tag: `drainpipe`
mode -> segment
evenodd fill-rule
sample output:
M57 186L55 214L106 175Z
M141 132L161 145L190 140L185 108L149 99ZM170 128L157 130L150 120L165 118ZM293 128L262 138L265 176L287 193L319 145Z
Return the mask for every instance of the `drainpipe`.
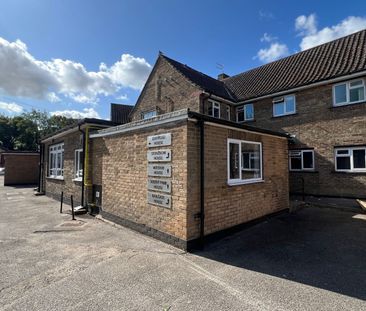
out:
M204 137L205 133L204 128L204 120L200 119L202 120L198 120L198 125L200 129L200 214L199 212L200 218L200 246L202 250L204 247L204 241L205 229L204 231L205 223L205 149L205 142ZM201 109L204 114L204 100L210 97L212 95L205 93L201 93L200 100L201 98Z
M199 119L198 124L200 128L200 245L203 250L204 246L204 237L205 215L205 194L204 190L205 184L205 166L204 141L204 133L205 135L204 128L204 121Z
M81 126L79 123L78 128L78 130L82 133L83 141L83 151L82 155L83 170L82 179L81 196L81 206L85 207L84 206L84 188L85 170L85 154L86 138L86 134L82 129L81 131Z
M42 143L39 143L39 168L38 185L37 192L40 193L41 193L41 186L42 180L41 182L43 171L43 149L44 147Z

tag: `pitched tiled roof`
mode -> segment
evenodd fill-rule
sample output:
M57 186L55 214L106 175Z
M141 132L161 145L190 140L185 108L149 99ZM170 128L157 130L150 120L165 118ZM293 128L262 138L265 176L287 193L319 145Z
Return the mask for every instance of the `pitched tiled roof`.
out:
M294 88L343 76L366 70L366 29L361 31L298 53L225 79L220 81L206 75L176 61L164 56L173 66L191 81L206 91L221 97L234 101L239 101L246 100L287 90Z
M249 99L277 92L326 80L361 71L366 70L366 30L364 30L345 37L326 43L279 60L248 71L232 77L225 79L224 82L227 86L236 96L240 100Z
M186 65L172 59L164 55L160 55L165 59L176 69L193 83L201 88L205 91L209 92L226 99L233 100L235 99L230 92L223 82L213 78L194 69Z

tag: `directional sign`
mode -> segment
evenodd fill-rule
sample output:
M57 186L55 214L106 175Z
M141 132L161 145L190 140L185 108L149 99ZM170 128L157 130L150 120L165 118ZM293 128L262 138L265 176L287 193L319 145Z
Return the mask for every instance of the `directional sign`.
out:
M171 182L170 180L162 179L157 179L149 178L148 181L148 189L151 190L160 191L168 193L171 193Z
M169 164L148 164L148 175L151 176L170 177L171 177L171 165Z
M161 149L159 150L152 150L148 151L147 156L148 161L151 162L170 162L171 160L171 149Z
M166 146L170 146L171 144L171 133L166 133L164 134L156 135L152 136L148 136L147 143L148 147L153 147Z
M148 192L147 199L149 204L157 205L163 207L167 208L171 208L171 196L169 195L151 192Z

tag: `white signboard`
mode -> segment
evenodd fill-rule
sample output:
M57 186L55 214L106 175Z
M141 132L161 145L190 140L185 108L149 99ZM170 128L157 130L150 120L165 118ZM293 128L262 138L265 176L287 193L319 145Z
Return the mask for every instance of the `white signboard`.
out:
M148 161L151 162L170 162L171 160L171 149L161 149L159 150L152 150L148 151L147 156Z
M171 165L169 164L148 164L148 175L151 176L167 177L171 177Z
M155 179L149 178L148 181L148 189L151 190L160 191L168 193L171 193L171 182L170 180L160 179Z
M153 147L166 146L170 146L171 144L171 133L167 133L165 134L156 135L152 136L148 136L147 143L148 147Z
M152 192L148 192L147 199L149 204L157 205L163 207L167 208L171 208L171 197L170 195L157 193Z

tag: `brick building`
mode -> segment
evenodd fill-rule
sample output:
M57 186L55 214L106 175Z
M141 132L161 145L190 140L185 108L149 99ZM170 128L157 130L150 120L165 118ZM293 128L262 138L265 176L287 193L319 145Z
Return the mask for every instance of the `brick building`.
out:
M88 188L80 192L84 199L76 197L83 205L92 204L98 206L103 217L169 242L187 250L204 237L288 208L289 183L292 192L304 191L308 194L366 198L366 124L365 120L366 34L365 30L290 56L232 77L222 74L216 80L160 53L151 73L134 107L122 125L104 124L104 129L98 129L83 140L81 149L78 130L52 136L43 141L45 158L43 168L47 174L56 174L56 178L45 178L44 186L46 194L52 195L64 188L68 195L83 186ZM78 165L77 151L84 153L81 187L76 188L74 178ZM62 169L58 166L50 169L46 159L58 159L60 145L66 154ZM57 180L59 172L65 172L61 182ZM120 115L122 109L112 115Z
M5 186L18 185L28 185L37 184L39 176L39 153L31 151L9 151L2 153L4 168L5 166L4 183Z

